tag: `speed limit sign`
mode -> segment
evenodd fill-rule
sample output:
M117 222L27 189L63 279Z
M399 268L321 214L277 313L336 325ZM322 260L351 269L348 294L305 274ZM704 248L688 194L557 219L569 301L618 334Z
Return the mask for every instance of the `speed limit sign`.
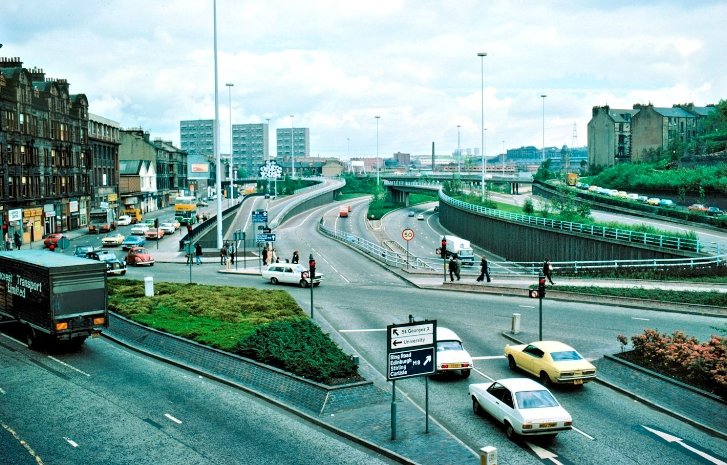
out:
M414 231L411 229L407 229L409 228L402 230L402 238L406 241L411 241L414 237Z

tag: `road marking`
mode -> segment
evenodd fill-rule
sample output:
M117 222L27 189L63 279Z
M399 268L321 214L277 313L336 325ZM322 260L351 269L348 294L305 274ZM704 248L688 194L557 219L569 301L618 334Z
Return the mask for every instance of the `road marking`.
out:
M383 328L381 329L359 329L343 330L339 330L339 332L346 333L367 332L385 332L387 328Z
M16 343L25 347L29 347L24 343L20 341L5 334L3 334L1 335L12 341Z
M83 371L64 362L52 356L47 356L52 360L53 360L58 363L79 373L88 377L92 376L91 375L87 373L83 372Z
M518 305L519 307L524 308L535 308L535 306L527 305Z
M0 394L6 394L6 390L5 392L1 387L0 389Z
M541 460L546 459L550 460L553 463L557 465L564 465L559 461L557 459L558 456L554 453L548 450L536 445L526 441L526 443L531 449Z
M79 446L78 443L77 443L71 439L67 437L63 437L63 439L69 443L72 447L76 448Z
M170 420L178 424L182 424L182 421L167 413L165 413L164 416Z
M472 369L477 373L483 377L487 379L492 382L496 381L495 380L481 371L473 367Z
M4 423L0 423L0 426L11 434L16 441L24 448L27 450L30 455L35 461L36 465L43 465L43 461L28 444L27 441L23 440L14 430Z
M595 438L578 429L579 428L572 427L572 429L590 440L595 440Z
M654 434L661 439L669 443L675 443L691 452L716 465L727 465L727 462L725 462L716 457L712 456L705 452L687 444L685 444L683 439L665 432L650 428L644 425L640 425L646 430Z
M506 357L503 355L498 355L494 356L486 356L472 357L471 356L472 360L488 360L499 359L503 359Z
M650 319L646 318L632 317L633 320L646 321L650 321Z

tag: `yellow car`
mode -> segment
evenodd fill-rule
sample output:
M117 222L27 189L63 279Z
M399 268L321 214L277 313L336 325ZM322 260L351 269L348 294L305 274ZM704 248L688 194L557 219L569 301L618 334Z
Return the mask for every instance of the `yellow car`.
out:
M547 386L552 383L557 384L568 384L581 385L596 378L596 368L579 354L575 349L563 343L556 341L537 341L529 344L509 345L505 346L504 353L511 370L521 369L539 378L542 385Z
M101 241L103 247L108 247L119 246L125 240L125 236L119 233L114 233L106 235Z

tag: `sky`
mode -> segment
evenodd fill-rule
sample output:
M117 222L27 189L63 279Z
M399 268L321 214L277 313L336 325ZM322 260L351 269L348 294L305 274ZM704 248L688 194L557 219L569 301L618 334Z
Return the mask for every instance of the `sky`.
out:
M362 2L325 0L216 0L217 90L221 153L229 153L230 106L233 124L264 123L269 119L271 154L275 153L276 128L309 127L311 156L348 158L380 155L386 159L397 152L428 156L434 142L437 155L484 148L489 157L520 146L586 146L587 126L594 105L628 109L638 103L664 107L691 102L701 107L727 98L726 31L727 1L643 1L369 0ZM21 58L26 68L41 67L49 78L67 79L72 94L86 94L91 112L119 123L122 128L140 128L179 147L179 121L215 118L214 0L6 0L0 2L0 56Z

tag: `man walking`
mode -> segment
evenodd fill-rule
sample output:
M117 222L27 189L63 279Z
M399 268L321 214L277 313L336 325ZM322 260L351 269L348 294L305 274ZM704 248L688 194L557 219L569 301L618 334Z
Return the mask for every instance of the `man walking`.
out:
M203 254L202 248L199 242L195 245L195 256L197 266L202 264L201 258Z
M490 273L490 269L489 264L486 258L486 257L483 256L481 260L480 270L480 274L476 280L478 282L483 282L486 276L487 282L491 282Z
M543 269L542 271L544 276L547 278L551 285L555 284L552 279L553 266L552 265L549 260L550 259L546 259L543 265Z
M450 260L449 265L450 282L454 282L455 275L458 282L460 279L460 264L458 260L458 257L455 253Z

